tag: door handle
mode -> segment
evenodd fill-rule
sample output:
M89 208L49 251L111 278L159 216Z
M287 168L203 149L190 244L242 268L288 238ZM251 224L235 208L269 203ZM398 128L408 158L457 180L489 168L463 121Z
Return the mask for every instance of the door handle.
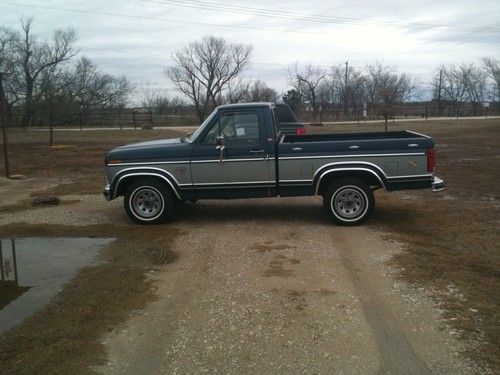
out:
M264 152L264 150L262 149L254 149L256 150L251 150L250 153L255 154L263 154Z
M357 145L352 145L348 147L350 148L348 149L354 149L352 150L359 149L359 146Z
M302 151L302 147L293 147L292 150L295 151Z
M418 144L414 143L410 143L412 144L408 144L408 147L418 147Z

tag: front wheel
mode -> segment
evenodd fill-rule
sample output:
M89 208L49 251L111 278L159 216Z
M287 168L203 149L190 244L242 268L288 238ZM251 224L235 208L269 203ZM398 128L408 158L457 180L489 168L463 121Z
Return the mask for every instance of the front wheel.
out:
M324 206L328 211L336 223L341 225L348 226L360 225L368 219L372 212L375 205L375 200L374 195L369 185L359 179L351 178L343 178L332 182L324 194Z
M127 189L124 195L124 204L125 210L129 217L135 222L141 224L154 224L163 222L172 216L174 204L172 194L169 188L159 180L148 178L134 181Z

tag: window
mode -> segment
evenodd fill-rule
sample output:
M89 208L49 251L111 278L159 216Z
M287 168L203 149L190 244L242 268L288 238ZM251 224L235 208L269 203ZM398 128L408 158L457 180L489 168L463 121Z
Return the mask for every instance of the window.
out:
M252 111L243 111L239 112L232 112L224 113L219 116L203 139L201 143L205 145L213 145L217 144L217 138L222 137L226 145L247 145L251 146L260 144L260 136L258 120L258 116L256 112Z

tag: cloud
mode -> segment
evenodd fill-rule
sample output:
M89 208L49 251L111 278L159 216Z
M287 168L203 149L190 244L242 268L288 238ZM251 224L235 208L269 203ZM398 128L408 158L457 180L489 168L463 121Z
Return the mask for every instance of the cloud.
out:
M500 57L500 28L498 24L500 1L471 2L454 0L406 2L392 0L372 2L356 0L346 2L327 0L305 2L296 0L271 3L261 0L224 3L220 0L212 0L213 6L207 5L209 1L200 1L198 7L186 6L186 1L140 0L115 0L103 2L94 0L62 1L9 0L0 3L0 24L8 27L19 28L19 17L34 16L36 30L42 37L47 36L56 28L74 27L78 30L80 51L96 62L102 70L116 74L124 74L139 86L147 82L153 82L166 88L172 88L162 71L171 63L170 55L190 42L207 35L218 35L235 42L249 43L254 46L253 63L245 74L247 78L261 79L282 92L286 89L285 67L292 62L310 62L326 66L350 61L352 66L361 67L376 60L398 66L399 70L419 76L421 80L428 81L439 64L475 61L485 55Z

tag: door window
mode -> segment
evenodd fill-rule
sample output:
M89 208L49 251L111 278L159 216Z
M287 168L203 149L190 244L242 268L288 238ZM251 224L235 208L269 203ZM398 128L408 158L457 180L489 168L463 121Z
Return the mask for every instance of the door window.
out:
M252 146L260 145L260 132L257 113L253 111L242 111L240 112L230 112L221 114L212 126L201 142L204 145L214 145L218 143L217 138L222 137L226 145L237 145L241 146L245 145Z

